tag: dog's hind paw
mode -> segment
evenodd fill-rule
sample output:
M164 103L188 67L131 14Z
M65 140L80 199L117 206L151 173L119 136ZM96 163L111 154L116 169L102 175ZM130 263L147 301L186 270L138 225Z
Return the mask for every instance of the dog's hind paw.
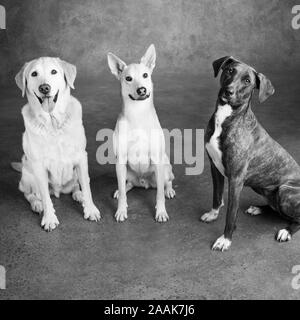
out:
M83 196L82 191L79 190L74 192L73 191L72 196L73 200L75 200L77 202L82 203L83 201Z
M92 221L96 221L96 222L100 220L101 218L100 212L96 207L95 205L91 205L93 206L85 207L84 210L84 219Z
M259 215L263 213L262 209L258 207L252 206L251 206L244 212L246 213L253 216Z
M173 199L175 197L176 193L174 189L172 188L167 188L165 191L165 197L169 199Z
M200 220L207 223L211 222L217 219L219 214L219 210L214 209L210 209L212 210L206 213L201 216Z
M53 230L59 225L59 222L56 215L54 213L52 214L47 214L43 216L41 223L41 225L45 231L51 232Z
M127 209L118 209L115 215L115 218L117 222L124 222L127 218L128 217L127 214Z
M231 245L231 240L225 238L223 234L222 236L217 239L212 247L212 250L215 250L223 252L224 251L228 250Z
M169 220L169 217L166 211L157 211L156 214L155 219L156 221L161 223L166 222Z
M279 230L276 236L276 240L279 242L285 242L290 241L292 237L289 231L285 229L280 229L282 230Z
M37 200L33 200L31 203L31 207L32 211L37 212L35 213L41 214L43 211L43 205L41 200L35 199Z

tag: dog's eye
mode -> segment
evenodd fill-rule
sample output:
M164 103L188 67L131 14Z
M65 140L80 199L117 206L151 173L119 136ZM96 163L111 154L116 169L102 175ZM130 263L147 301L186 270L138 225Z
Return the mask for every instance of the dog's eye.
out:
M143 78L147 78L148 76L147 72L146 74L145 72L143 75Z
M36 77L38 75L36 71L35 71L33 72L32 72L31 76L34 77Z
M233 68L229 68L228 71L231 75L232 74L234 70Z
M245 83L247 84L250 84L250 79L245 79Z
M125 79L127 80L125 81L131 82L132 81L132 77L131 76L127 76Z
M52 75L57 74L57 72L54 68L51 72Z

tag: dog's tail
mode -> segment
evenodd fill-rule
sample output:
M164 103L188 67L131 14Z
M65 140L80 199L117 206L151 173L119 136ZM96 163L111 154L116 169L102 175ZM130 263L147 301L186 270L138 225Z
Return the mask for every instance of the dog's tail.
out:
M22 172L22 163L20 162L13 162L12 161L11 166L15 171Z

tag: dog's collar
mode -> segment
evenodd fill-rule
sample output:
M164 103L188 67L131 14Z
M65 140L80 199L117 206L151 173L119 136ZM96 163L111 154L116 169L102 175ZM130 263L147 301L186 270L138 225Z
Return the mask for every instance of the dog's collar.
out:
M129 93L129 98L134 101L143 101L149 98L150 97L150 93L147 95L143 97L145 98L139 99L132 98L134 97L130 94Z

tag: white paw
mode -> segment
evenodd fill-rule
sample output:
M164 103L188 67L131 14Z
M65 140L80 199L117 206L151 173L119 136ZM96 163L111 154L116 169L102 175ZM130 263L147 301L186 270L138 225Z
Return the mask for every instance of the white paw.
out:
M200 219L202 220L200 221L207 222L205 223L211 222L217 219L219 214L219 210L214 209L210 209L212 210L202 215Z
M31 202L31 206L32 210L33 211L39 214L42 213L43 209L42 201L37 199L38 200L34 200Z
M118 209L115 215L115 218L117 222L124 222L127 218L128 217L127 214L127 209Z
M263 213L261 208L253 206L251 206L244 212L253 216L259 215Z
M166 222L169 220L169 217L166 211L159 210L161 211L156 211L155 221L156 219L156 221L161 223Z
M214 250L223 251L221 252L228 250L231 244L231 240L225 238L223 234L222 236L217 239L212 248L212 250Z
M176 193L174 189L172 188L167 188L165 191L165 197L169 199L173 199L175 197Z
M44 215L41 222L41 226L42 226L44 230L49 232L55 229L59 224L59 222L56 215L53 213L51 214L44 214Z
M277 241L281 242L285 242L290 241L292 237L288 230L284 229L282 229L278 231L276 238Z
M119 190L116 190L113 195L114 200L115 199L118 199L119 197Z
M92 206L86 206L84 209L84 217L86 220L95 221L97 222L98 221L101 219L100 211L97 209L95 205L90 205Z
M73 200L78 201L76 202L82 203L83 201L83 196L82 191L79 190L74 192L73 191L72 196Z

